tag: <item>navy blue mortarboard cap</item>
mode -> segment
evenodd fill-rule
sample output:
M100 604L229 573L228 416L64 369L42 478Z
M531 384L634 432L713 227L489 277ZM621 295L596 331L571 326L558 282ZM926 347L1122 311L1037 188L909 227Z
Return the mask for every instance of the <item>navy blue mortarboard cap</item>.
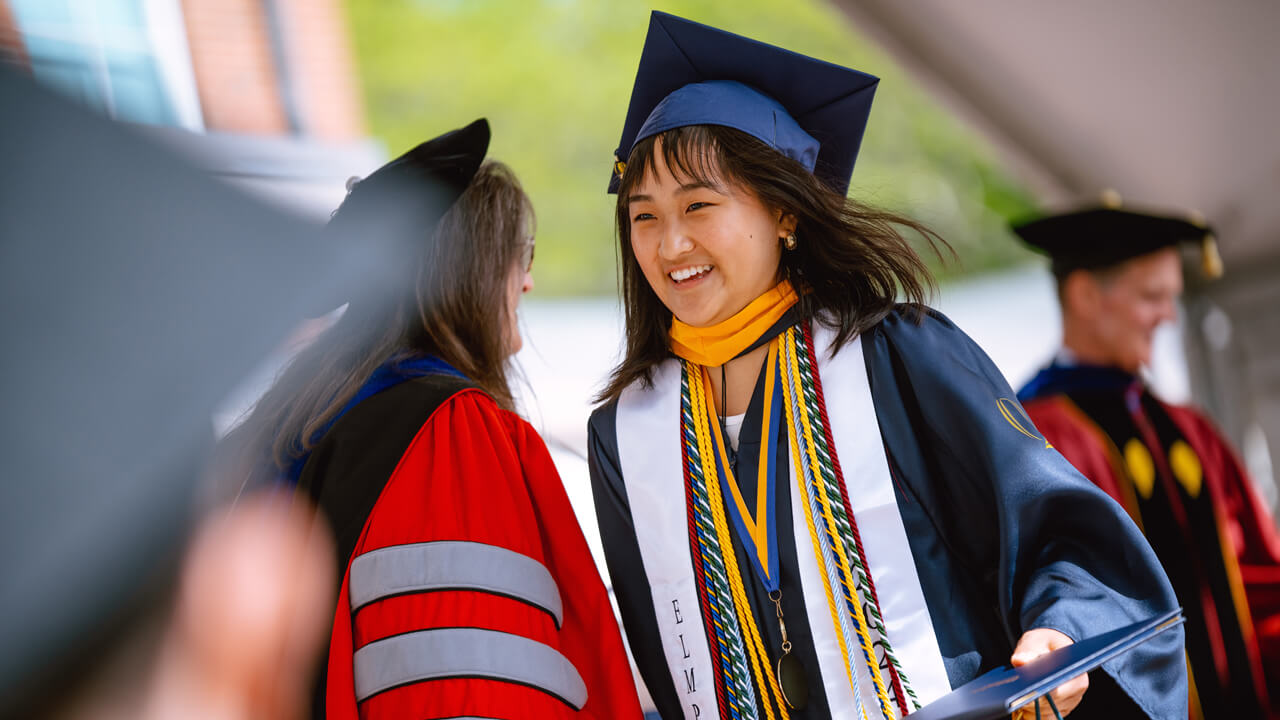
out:
M732 127L762 139L785 155L797 161L813 172L821 145L799 125L776 100L739 82L727 80L716 80L687 85L671 93L656 106L636 135L635 142L677 127L692 125L711 124ZM744 112L726 117L725 107L742 108Z
M651 18L608 190L616 193L621 175L619 161L625 161L638 141L676 127L692 125L720 125L746 132L804 165L837 192L846 193L879 79L873 76L655 10Z
M1061 277L1077 269L1101 269L1180 243L1201 243L1205 274L1213 278L1221 274L1221 267L1211 229L1197 220L1149 214L1105 206L1089 208L1041 218L1014 225L1012 229L1028 245L1050 255L1054 274Z

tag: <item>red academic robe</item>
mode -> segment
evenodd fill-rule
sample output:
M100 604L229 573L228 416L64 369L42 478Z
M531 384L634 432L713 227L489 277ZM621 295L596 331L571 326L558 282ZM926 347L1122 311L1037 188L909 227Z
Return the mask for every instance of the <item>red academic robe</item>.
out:
M489 396L451 377L433 375L404 382L360 402L334 424L308 460L299 485L311 493L335 528L343 577L335 612L320 714L342 720L393 718L640 718L639 702L610 602L548 451L536 432L521 418L499 408Z
M1224 716L1220 704L1209 700L1215 691L1229 704L1252 692L1265 709L1270 694L1270 717L1280 717L1280 541L1272 516L1257 496L1239 459L1207 418L1191 408L1169 405L1134 387L1127 402L1117 391L1110 407L1104 393L1087 391L1044 395L1023 401L1026 411L1041 433L1080 471L1123 506L1146 533L1163 561L1157 526L1182 537L1196 537L1207 565L1217 552L1230 592L1216 596L1202 585L1197 592L1174 586L1192 624L1197 604L1204 608L1208 657L1197 658L1190 625L1187 629L1193 686L1192 716ZM1194 503L1201 493L1208 493L1212 523L1195 530ZM1174 564L1187 567L1198 564L1184 546L1171 553ZM1162 506L1149 502L1162 494L1176 498L1163 508L1174 515L1172 524L1158 515ZM1139 419L1127 423L1118 419L1123 413ZM1227 658L1233 654L1240 660L1233 669ZM1179 572L1166 561L1172 579Z

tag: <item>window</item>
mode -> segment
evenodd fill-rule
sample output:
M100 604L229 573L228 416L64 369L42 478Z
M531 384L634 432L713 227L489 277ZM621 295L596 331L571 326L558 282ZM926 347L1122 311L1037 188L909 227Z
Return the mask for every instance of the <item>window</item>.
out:
M8 0L22 36L35 78L118 120L181 127L201 131L202 125L179 0Z

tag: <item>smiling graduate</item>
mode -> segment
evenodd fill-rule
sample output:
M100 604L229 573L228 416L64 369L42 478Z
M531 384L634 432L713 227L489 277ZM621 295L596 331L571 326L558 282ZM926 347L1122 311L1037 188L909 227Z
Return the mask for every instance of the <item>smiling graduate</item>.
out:
M1124 510L1080 475L1036 433L1008 385L986 355L953 323L921 303L932 280L898 228L932 234L914 222L846 199L877 78L665 14L653 13L614 167L627 346L589 422L589 461L607 562L633 654L663 718L867 718L904 716L997 665L1025 663L1055 648L1173 609L1175 598L1154 554ZM1186 679L1181 632L1174 630L1052 692L1059 709L1097 717L1186 717Z

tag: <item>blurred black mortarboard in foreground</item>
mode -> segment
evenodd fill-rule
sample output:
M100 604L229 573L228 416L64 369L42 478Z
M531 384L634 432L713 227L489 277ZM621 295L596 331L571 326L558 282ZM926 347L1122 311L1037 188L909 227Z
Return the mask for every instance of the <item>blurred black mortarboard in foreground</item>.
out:
M311 224L256 202L151 144L140 131L95 116L0 66L0 312L4 417L0 424L0 504L5 518L0 523L0 717L38 693L66 692L75 660L90 658L153 589L168 583L192 524L197 477L214 440L210 414L222 398L306 315L376 291L396 264L394 249L378 243L338 243Z
M654 11L651 18L608 190L616 193L621 174L619 164L626 161L637 141L676 127L692 125L722 125L744 131L804 165L838 193L846 194L879 78L661 12Z
M1117 200L1105 198L1104 205L1036 219L1016 224L1011 228L1028 245L1051 256L1053 274L1060 278L1077 269L1100 269L1180 243L1197 243L1201 246L1204 274L1216 278L1222 271L1212 230L1196 218L1182 218L1156 215L1121 209Z

